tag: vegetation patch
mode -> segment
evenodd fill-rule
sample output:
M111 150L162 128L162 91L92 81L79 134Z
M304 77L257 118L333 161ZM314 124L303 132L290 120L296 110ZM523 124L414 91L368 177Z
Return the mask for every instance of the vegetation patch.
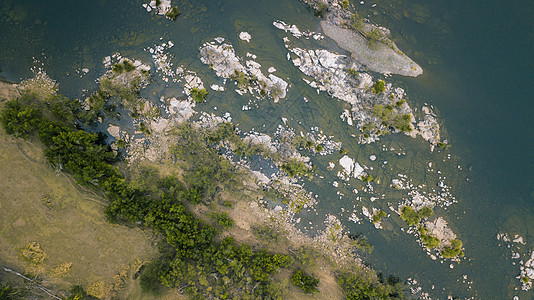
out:
M373 93L378 94L379 94L385 91L385 82L382 80L378 80L373 84L372 89Z
M423 234L422 236L421 234L421 239L425 245L425 247L429 249L436 248L438 247L440 243L440 239L437 238L431 235L429 235Z
M135 66L129 61L130 60L124 59L122 63L115 63L112 68L112 72L117 74L121 74L124 72L129 73L127 72L131 72L135 70Z
M426 206L417 211L415 211L412 207L408 206L403 206L401 209L401 213L400 218L406 222L409 226L413 226L419 224L422 218L426 218L432 216L434 213L432 209L430 207Z
M359 74L360 76L360 72L357 71L351 68L349 69L347 69L347 73L351 76L354 77L358 77Z
M252 82L252 81L251 77L246 74L246 73L235 70L234 74L233 74L229 77L233 80L237 82L237 85L239 89L244 89L248 87Z
M392 280L387 280L383 283L378 280L379 279L368 274L357 274L354 272L341 272L337 277L337 281L343 289L346 299L350 300L371 299L403 299L404 295L402 290L402 286L398 281L391 277Z
M315 4L314 13L315 16L317 17L324 18L326 11L327 13L328 8L328 4L322 3L323 2L319 2Z
M208 93L206 89L205 88L199 89L196 87L190 90L191 94L195 102L200 103L204 102Z
M387 216L387 213L385 211L379 210L377 211L376 211L372 217L372 223L375 223L373 224L379 223L382 219L382 218Z
M395 129L399 130L403 132L410 132L412 129L411 125L412 119L410 114L400 114L392 105L388 105L384 106L379 104L374 106L371 112L371 114L381 120L382 124L387 127L391 127ZM375 128L366 127L366 129L370 129L371 131Z
M0 299L7 300L17 300L24 299L26 295L26 293L21 289L12 286L12 285L2 282L0 282Z
M273 228L269 226L263 225L265 226L255 226L251 228L253 234L259 239L265 242L270 244L272 243L276 243L281 239L281 235L278 231Z
M104 194L110 200L105 212L111 222L127 224L132 223L153 230L165 240L160 243L160 257L140 271L140 283L147 293L156 293L160 285L185 291L191 298L281 299L283 290L273 280L273 275L281 269L290 268L294 261L290 255L269 252L264 249L254 249L245 243L239 244L231 237L222 239L215 228L193 214L189 209L192 203L213 201L221 188L239 188L239 174L233 165L221 156L211 143L227 141L236 149L246 148L234 128L229 125L222 125L213 132L208 133L192 128L190 124L184 124L174 131L175 143L171 151L174 162L180 165L183 171L183 183L173 176L160 177L158 173L146 173L153 176L142 176L143 180L138 182L124 176L114 164L118 159L96 134L83 131L49 118L49 109L46 107L31 114L22 114L21 122L32 126L14 126L13 133L25 133L39 138L46 148L45 156L54 167L69 173L81 184ZM383 283L371 272L358 270L359 273L344 271L339 274L338 281L343 288L348 299L357 299L354 295L363 295L371 298L399 298L395 287L388 282ZM318 289L316 279L300 270L293 281L307 292L313 293ZM309 174L309 168L302 162L293 160L280 167L293 176ZM219 224L225 228L232 220L224 213L217 217ZM101 283L89 289L93 295L106 289L108 285ZM28 107L21 103L10 108L10 114L14 111L25 111ZM117 286L123 284L121 276ZM340 232L340 228L335 227L336 232ZM79 290L76 295L84 295ZM2 111L2 124L5 122Z
M446 246L440 251L441 255L445 258L453 258L459 256L464 256L464 254L462 248L463 244L460 240L457 239L450 241L451 245L450 246Z
M368 175L362 175L360 178L363 182L368 183L373 181L376 180L371 174L366 174Z
M360 234L349 234L349 238L351 239L351 245L357 249L358 250L371 254L373 250L373 247L364 235Z
M58 265L50 270L50 275L54 277L64 277L68 275L71 271L72 267L72 263L70 262L68 263L63 263Z
M35 242L30 242L23 248L19 250L19 257L23 260L28 262L34 265L38 265L44 262L48 255L43 251L39 243Z
M280 168L285 171L287 172L290 177L300 176L304 176L306 177L311 176L311 172L308 167L305 163L296 159L294 159L290 161L283 164Z
M166 13L166 17L173 21L175 21L181 14L181 13L177 7L172 7L171 10Z
M213 213L212 216L215 220L216 219L219 225L226 229L230 229L234 224L234 221L230 218L226 212L221 212L223 213Z
M291 282L296 286L303 290L305 293L310 294L314 294L319 292L318 288L319 280L311 275L309 275L303 271L299 269L295 269L297 270L294 270L291 276Z

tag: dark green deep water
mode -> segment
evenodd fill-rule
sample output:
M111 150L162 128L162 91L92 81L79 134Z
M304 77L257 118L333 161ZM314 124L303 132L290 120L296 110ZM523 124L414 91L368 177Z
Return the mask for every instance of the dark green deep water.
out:
M317 216L303 214L302 219L321 222L325 213L335 214L351 231L365 233L376 249L364 259L378 270L404 278L415 278L432 297L442 299L449 295L482 299L510 299L516 294L522 299L533 299L533 294L514 291L518 284L519 266L513 266L509 250L497 245L496 234L500 232L521 234L527 240L521 254L534 247L534 213L534 132L534 103L532 95L534 60L534 2L529 0L473 1L440 1L402 0L367 2L363 5L350 1L371 21L389 28L398 46L424 68L424 74L417 78L393 77L386 79L406 89L410 106L419 107L425 102L436 107L445 138L454 146L448 151L454 159L442 161L446 154L429 154L427 144L398 135L388 136L375 145L358 146L349 135L355 130L339 120L343 104L322 94L318 95L300 81L301 73L288 62L281 38L284 34L271 25L276 18L298 26L302 30L319 31L318 21L299 1L175 1L184 13L175 23L149 14L141 7L142 1L42 1L21 1L3 0L0 4L0 77L14 81L30 77L32 66L41 65L52 78L58 80L61 92L72 97L80 97L83 89L96 89L95 81L104 71L101 62L104 57L119 52L124 56L151 62L150 55L142 49L170 40L176 44L171 50L175 66L183 65L197 72L207 85L220 82L198 58L198 46L221 35L235 46L237 55L243 56L247 51L258 55L258 60L264 67L275 66L278 76L289 79L293 85L286 99L277 104L264 100L252 111L242 112L240 107L249 101L231 91L213 95L198 109L220 113L230 111L241 129L273 133L283 117L288 118L292 127L302 131L317 126L342 141L350 156L368 165L374 165L366 157L376 154L421 183L434 184L428 175L408 167L432 161L445 173L459 203L437 213L446 218L465 246L466 259L451 269L448 262L432 261L411 236L399 231L399 224L390 221L389 229L378 231L367 222L357 225L347 220L349 214L341 212L341 208L352 209L351 197L338 199L330 183L336 178L326 176L328 162L340 159L338 155L314 158L314 162L325 175L325 180L308 182L306 186L320 195ZM178 96L181 88L156 82L144 96ZM380 152L382 144L406 150L406 157L397 159L393 154ZM252 34L252 42L248 45L236 37L241 30ZM336 45L326 39L314 46L337 50ZM81 78L74 70L90 68L89 74ZM467 275L472 285L462 283L462 275ZM459 163L464 168L460 172L452 161ZM302 101L303 95L311 101Z

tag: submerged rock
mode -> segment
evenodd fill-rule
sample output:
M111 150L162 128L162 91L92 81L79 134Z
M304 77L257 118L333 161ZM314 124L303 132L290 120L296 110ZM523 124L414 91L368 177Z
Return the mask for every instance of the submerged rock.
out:
M242 32L239 34L239 38L242 40L247 41L245 42L250 42L251 38L252 38L250 34L247 32Z

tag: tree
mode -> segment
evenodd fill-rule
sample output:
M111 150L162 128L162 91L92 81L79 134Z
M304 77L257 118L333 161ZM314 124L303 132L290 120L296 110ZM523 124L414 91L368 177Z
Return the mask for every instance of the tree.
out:
M18 100L12 100L7 102L0 117L2 125L7 134L14 135L18 137L27 138L29 134L38 128L41 120L42 112L34 105L24 105Z

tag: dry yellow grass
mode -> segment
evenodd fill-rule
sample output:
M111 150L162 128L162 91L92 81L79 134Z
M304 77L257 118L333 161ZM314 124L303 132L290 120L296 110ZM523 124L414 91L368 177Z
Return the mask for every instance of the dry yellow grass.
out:
M104 216L105 200L97 195L81 189L67 176L56 172L44 159L41 146L9 136L0 128L0 207L0 265L19 271L38 273L40 278L45 277L48 287L56 291L67 290L74 284L80 284L87 287L96 282L103 282L105 286L115 286L123 288L133 280L132 276L123 279L117 284L118 276L125 275L120 271L133 265L137 262L151 260L158 254L152 233L141 229L109 224Z

